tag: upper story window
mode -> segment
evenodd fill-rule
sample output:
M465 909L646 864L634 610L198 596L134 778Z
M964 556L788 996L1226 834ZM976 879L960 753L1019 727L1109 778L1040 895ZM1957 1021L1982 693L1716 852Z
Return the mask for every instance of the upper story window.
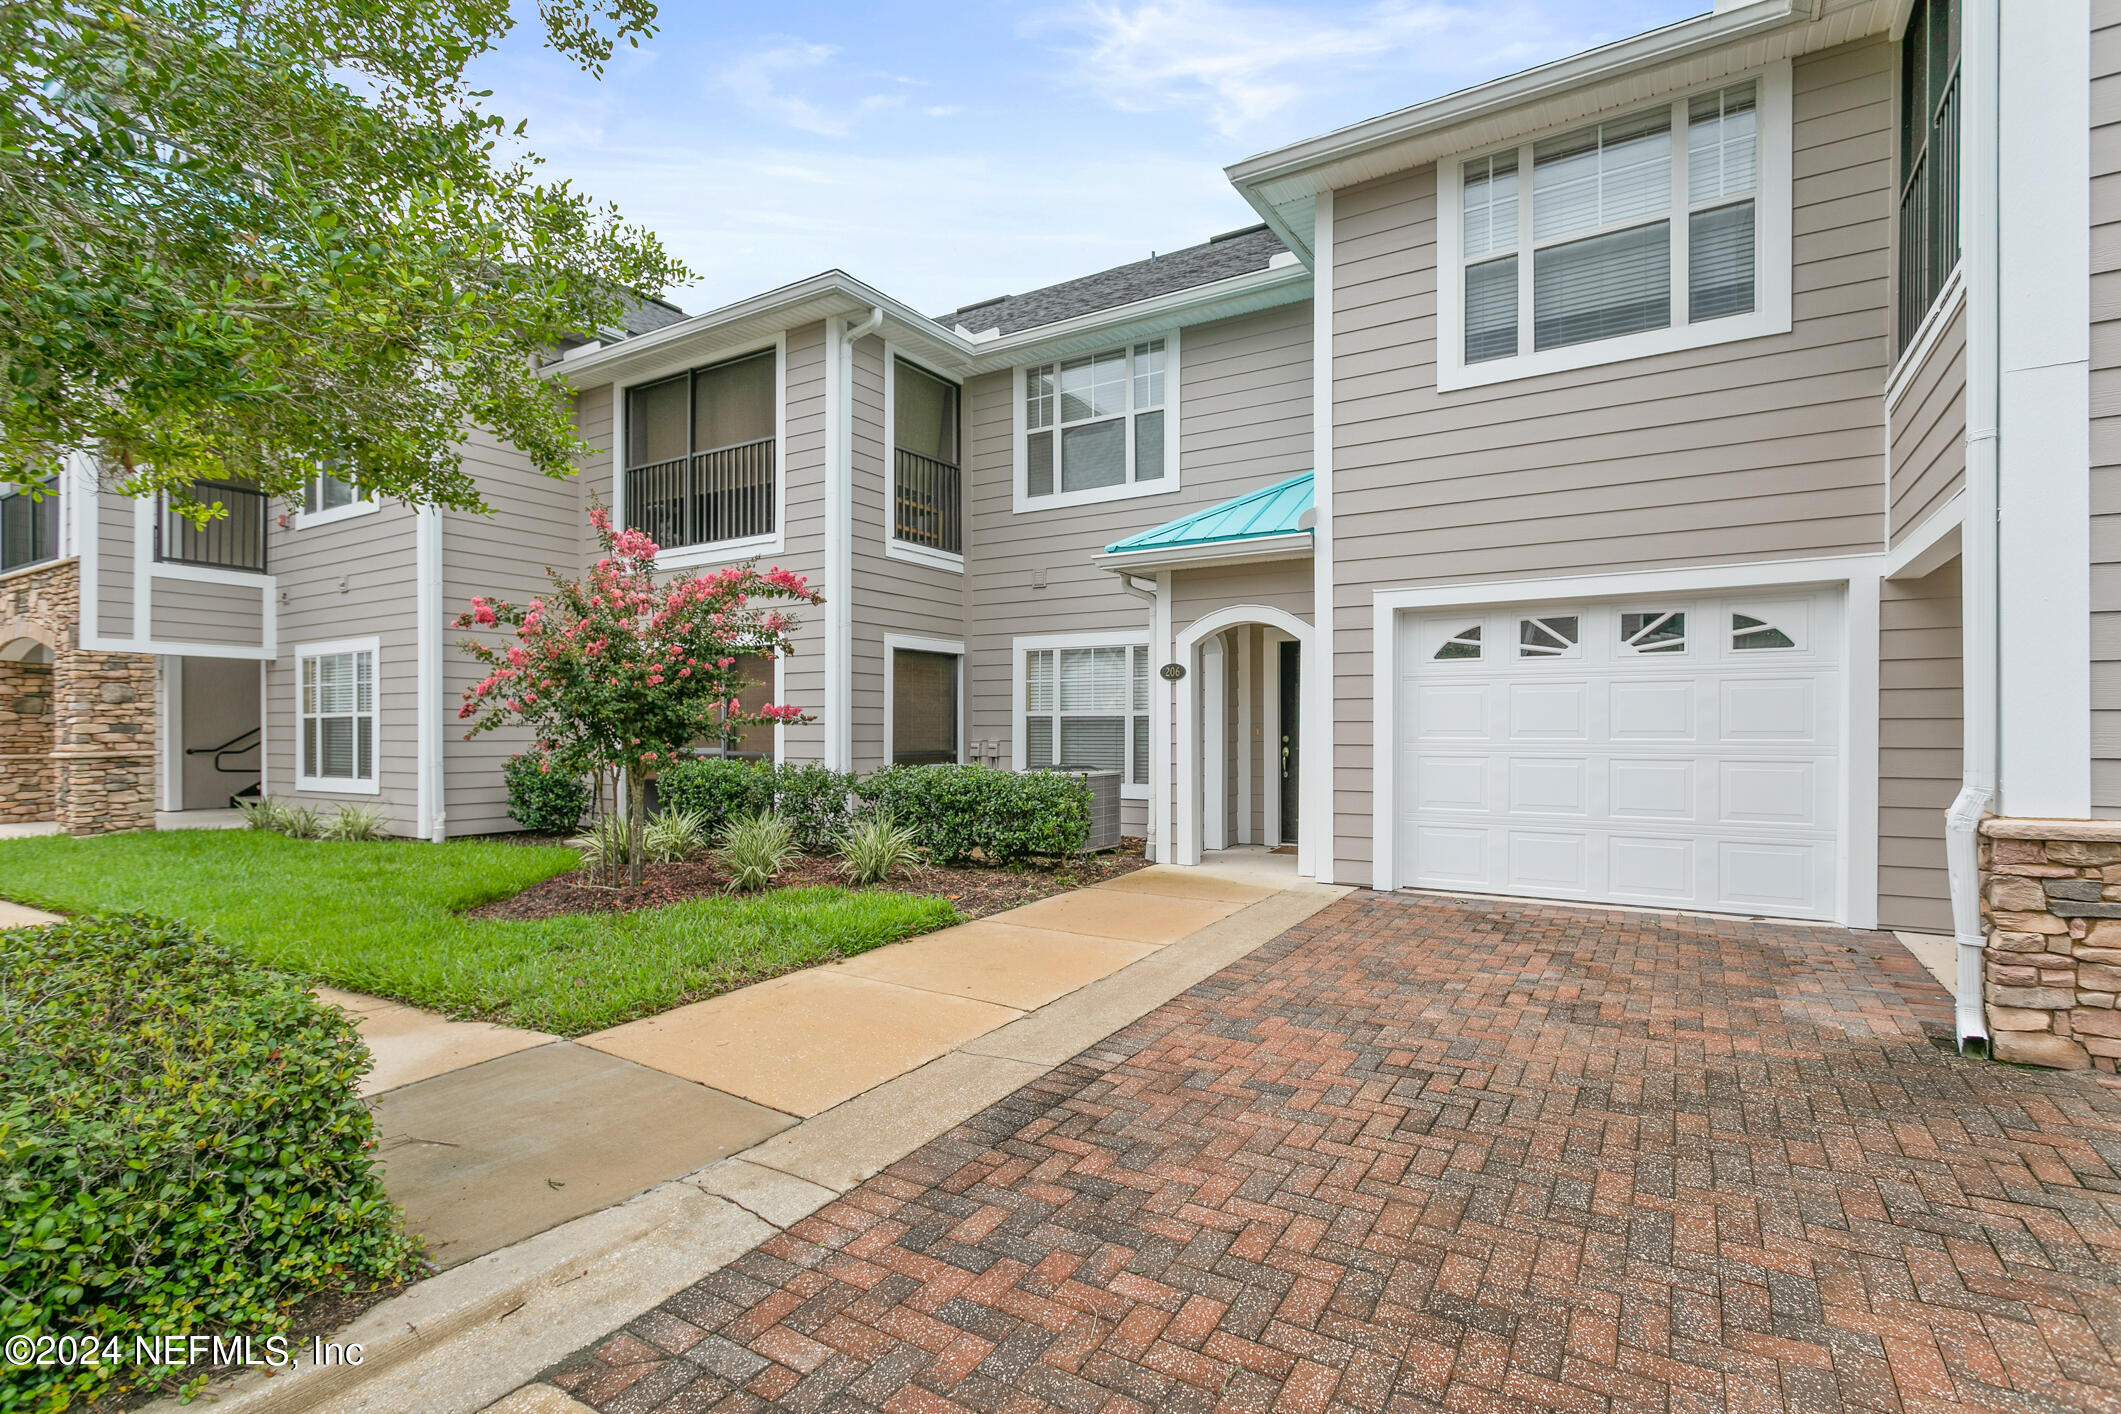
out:
M379 508L372 496L359 486L344 466L329 466L313 471L306 481L303 505L297 517L297 528L304 528L374 511ZM257 567L262 569L262 549L260 563Z
M1902 43L1896 350L1906 349L1958 260L1960 14L1956 0L1915 0Z
M1439 387L1450 389L1786 330L1789 322L1789 98L1787 66L1778 66L1742 81L1450 164L1440 172L1440 312Z
M1177 342L1176 333L1087 355L1019 369L1017 396L1018 457L1017 510L1177 490L1176 400Z
M960 450L959 385L934 376L906 359L894 357L892 367L893 488L891 536L893 543L960 557L963 552L963 506Z
M266 570L266 531L268 496L252 484L230 481L202 481L189 488L189 498L197 503L221 508L212 518L200 523L172 508L167 497L158 498L154 545L155 560L203 568L262 573ZM326 473L326 479L350 492L351 488Z
M28 486L13 486L0 493L0 573L58 558L60 537L59 494L54 484L47 480L34 494Z
M623 502L626 525L644 532L664 548L752 541L775 534L778 508L776 454L779 397L777 352L768 349L626 390Z

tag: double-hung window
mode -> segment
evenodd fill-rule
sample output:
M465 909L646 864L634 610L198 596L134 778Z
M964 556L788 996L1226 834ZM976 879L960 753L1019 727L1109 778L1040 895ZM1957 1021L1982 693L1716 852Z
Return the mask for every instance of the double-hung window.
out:
M1019 440L1018 509L1026 509L1177 489L1177 453L1175 411L1176 335L1019 369L1017 393Z
M626 390L624 499L625 522L665 548L762 541L776 532L778 513L776 465L780 397L778 351L767 349Z
M1147 788L1149 775L1149 650L1145 643L1031 649L1022 655L1022 700L1024 705L1021 765L1027 769L1057 766L1120 770L1126 788Z
M340 463L318 468L307 477L302 505L297 518L297 528L304 528L374 511L379 507L371 495L356 483L349 468Z
M377 690L378 640L363 640L304 646L297 649L297 714L298 788L306 790L377 793Z
M1786 66L1744 80L1446 165L1443 178L1440 387L1465 386L1767 333L1788 328L1788 91Z

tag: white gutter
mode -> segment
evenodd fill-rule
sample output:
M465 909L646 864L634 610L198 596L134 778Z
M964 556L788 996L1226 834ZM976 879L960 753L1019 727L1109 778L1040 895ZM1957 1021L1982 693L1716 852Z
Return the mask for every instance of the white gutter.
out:
M1988 1047L1983 998L1983 934L1978 857L1978 826L1996 798L1998 742L1999 444L2000 363L1998 150L1999 146L2000 0L1967 0L1962 48L1961 241L1967 289L1966 516L1962 532L1963 782L1946 820L1946 846L1957 960L1955 1022L1960 1049Z
M1314 551L1314 535L1309 529L1287 533L1179 546L1159 546L1124 552L1100 551L1092 553L1091 562L1102 569L1124 574L1210 564L1226 565L1308 558Z
M827 593L826 614L826 695L825 765L834 770L852 770L852 535L853 349L858 340L881 329L885 318L882 306L874 306L862 321L846 320L835 339L828 323L828 349L832 378L828 394L825 552Z

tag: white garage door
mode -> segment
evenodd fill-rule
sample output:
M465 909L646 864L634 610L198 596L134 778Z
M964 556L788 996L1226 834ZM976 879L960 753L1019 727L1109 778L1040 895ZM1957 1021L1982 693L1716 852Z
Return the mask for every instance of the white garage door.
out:
M1759 596L1581 602L1403 615L1399 626L1397 796L1400 883L1410 886L1783 916L1834 917L1838 908L1841 594L1834 590Z

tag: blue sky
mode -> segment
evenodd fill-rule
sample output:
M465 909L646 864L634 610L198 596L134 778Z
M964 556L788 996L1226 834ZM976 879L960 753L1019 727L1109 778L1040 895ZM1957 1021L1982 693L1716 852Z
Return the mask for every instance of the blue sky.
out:
M600 84L539 49L533 20L479 74L505 117L528 120L529 143L548 168L656 230L697 275L674 299L695 312L837 266L928 312L1035 287L1188 244L1255 220L1220 169L1247 155L1706 10L1697 0L1390 0L1366 4L1281 4L1234 0L1052 0L1036 5L664 1L659 35L637 51L618 54Z

